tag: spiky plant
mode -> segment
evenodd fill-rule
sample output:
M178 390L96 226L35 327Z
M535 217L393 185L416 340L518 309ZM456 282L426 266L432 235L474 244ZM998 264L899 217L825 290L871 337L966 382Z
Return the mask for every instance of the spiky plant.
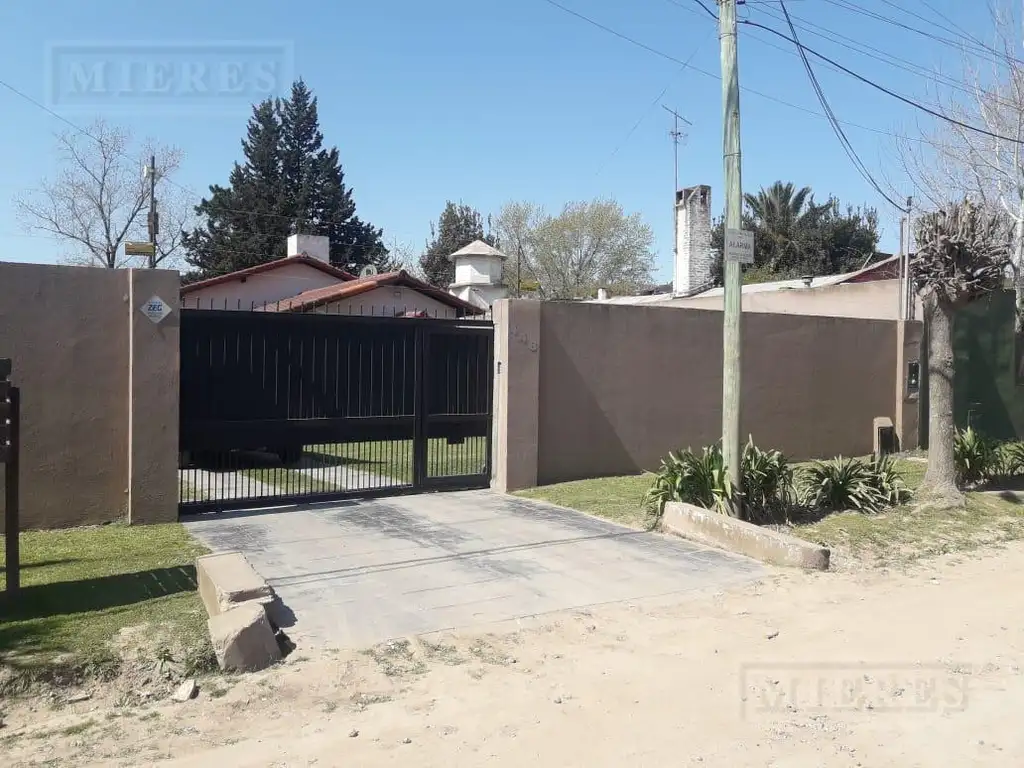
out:
M957 309L1001 287L1011 251L1010 227L1006 218L1001 212L979 207L967 199L922 216L917 220L915 230L918 247L915 269L918 290L923 300L928 334L929 408L929 461L922 488L923 493L950 504L963 504L963 496L958 488L954 450L955 428L953 409L954 356L952 335L953 317Z

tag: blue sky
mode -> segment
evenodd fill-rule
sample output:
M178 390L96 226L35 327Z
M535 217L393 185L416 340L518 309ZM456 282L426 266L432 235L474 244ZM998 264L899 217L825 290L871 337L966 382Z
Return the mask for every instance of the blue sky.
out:
M529 199L555 211L568 201L612 196L655 229L660 279L671 273L673 173L669 115L654 102L657 96L693 123L680 150L680 186L710 183L715 210L722 205L721 82L641 49L540 0L377 0L367 3L308 0L299 7L271 1L138 3L121 0L51 0L44 4L11 0L0 9L0 79L47 105L54 75L45 60L54 43L107 47L118 57L117 45L153 42L202 46L290 42L295 72L317 93L325 142L337 146L361 216L386 230L384 236L420 250L447 199L465 201L487 216L509 199ZM748 92L742 96L743 187L749 192L781 178L812 187L820 199L834 193L844 202L878 205L882 216L882 249L896 248L897 218L854 169L824 119ZM242 103L207 112L164 95L126 110L105 105L56 111L82 127L98 116L183 150L186 159L175 181L199 192L224 181L237 158L249 109ZM58 261L61 251L55 241L24 233L11 200L57 170L53 135L68 126L27 101L0 87L0 260ZM788 7L798 23L812 23L902 57L927 69L956 69L960 57L955 50L841 6L851 4L937 32L929 23L898 12L894 4L948 26L927 5L973 33L986 32L966 0L790 0ZM714 23L690 0L558 0L562 4L662 52L715 74L720 68ZM848 135L870 169L893 176L891 132L914 134L915 111L819 65L818 76L839 118L874 130L848 126ZM782 41L762 31L740 27L741 85L815 112L821 112L799 60ZM903 94L928 98L925 78L803 31L803 42ZM749 2L739 15L782 29L776 3Z

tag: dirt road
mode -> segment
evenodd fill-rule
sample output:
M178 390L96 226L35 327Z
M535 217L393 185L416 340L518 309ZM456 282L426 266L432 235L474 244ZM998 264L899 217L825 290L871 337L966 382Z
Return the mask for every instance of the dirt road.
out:
M199 698L183 704L161 703L138 709L114 708L100 696L57 712L10 710L0 754L3 764L133 765L200 766L551 766L773 766L777 768L1024 765L1024 623L1024 543L996 553L932 561L906 573L875 571L832 574L786 573L732 592L614 605L425 640L392 642L363 653L335 653L308 659L300 649L275 670L242 678L205 681Z

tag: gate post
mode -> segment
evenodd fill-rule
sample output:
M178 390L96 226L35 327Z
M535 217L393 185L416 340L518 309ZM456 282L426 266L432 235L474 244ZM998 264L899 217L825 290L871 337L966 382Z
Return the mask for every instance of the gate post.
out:
M6 593L11 597L20 590L20 539L19 502L20 393L19 389L11 385L9 379L12 368L10 359L0 359L0 462L5 465L5 557Z

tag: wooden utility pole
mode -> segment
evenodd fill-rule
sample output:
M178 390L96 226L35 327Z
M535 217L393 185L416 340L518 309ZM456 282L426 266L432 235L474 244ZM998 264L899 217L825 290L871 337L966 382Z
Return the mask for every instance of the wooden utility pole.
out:
M741 264L737 259L724 258L723 374L723 406L722 449L729 480L736 489L741 489L741 467L742 457L740 437L741 389ZM741 176L740 109L738 74L736 0L719 0L719 26L723 95L723 145L725 200L725 225L727 230L741 230L742 181ZM739 515L740 511L735 507L730 510L731 514Z
M148 229L149 241L152 247L152 252L148 255L150 269L157 267L157 237L159 230L158 213L157 215L155 192L157 171L156 173L155 155L151 155L149 166L146 169L150 186L149 195L149 199L150 203L148 217Z

